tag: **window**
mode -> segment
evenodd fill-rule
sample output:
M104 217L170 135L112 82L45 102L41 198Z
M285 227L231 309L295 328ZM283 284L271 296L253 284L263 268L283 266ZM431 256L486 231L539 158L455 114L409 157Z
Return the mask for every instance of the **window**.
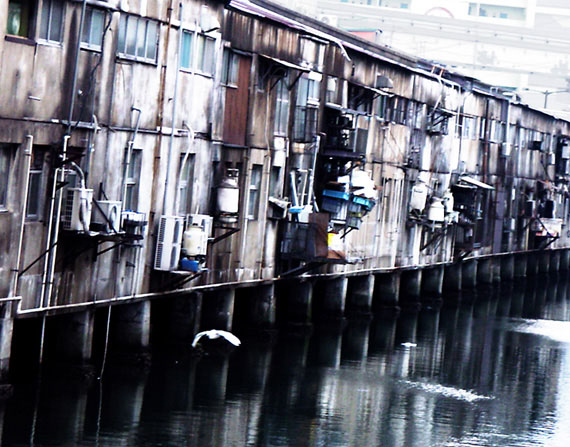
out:
M275 112L274 134L286 136L287 132L289 117L289 91L287 85L287 77L281 77L278 81L275 88L276 93Z
M326 101L327 103L338 104L338 90L339 78L330 76L327 78Z
M40 31L40 38L47 41L58 42L62 42L62 29L64 5L62 0L43 0L42 5Z
M300 142L308 142L312 140L317 130L318 98L318 91L320 82L305 75L303 75L298 82L297 98L296 102L293 135L294 140Z
M281 172L281 166L272 166L270 176L270 180L269 195L273 197L277 197L278 198L282 196Z
M405 125L406 121L408 104L408 99L401 97L392 97L393 105L391 110L392 114L391 121L395 123Z
M86 47L92 49L100 50L102 44L104 25L105 15L103 11L89 7L87 7L85 14L85 21L82 34L81 42L83 47Z
M228 49L224 49L223 56L223 66L221 78L221 82L226 85L231 86L237 86L239 63L239 59L236 53Z
M9 0L8 7L8 12L6 34L23 37L32 37L33 28L34 8L35 1L31 0Z
M192 187L194 172L195 157L194 154L190 154L186 157L183 153L180 157L180 169L179 173L180 182L178 186L179 190L179 195L178 210L179 215L183 215L191 213ZM185 157L186 161L184 162Z
M9 181L9 178L11 162L12 157L13 149L12 145L8 144L0 144L0 210L6 210Z
M26 218L32 220L38 220L42 217L43 207L42 197L44 197L44 167L46 156L46 150L37 146L33 148L32 155L32 159L29 173L28 194L28 198L26 212Z
M121 16L118 43L118 53L120 56L148 62L156 62L158 42L158 27L157 22L145 18L126 15Z
M198 71L205 74L211 75L214 73L215 55L215 41L213 38L200 34L185 30L184 29L183 34L181 54L181 68L190 70L194 68ZM196 39L196 54L195 61L193 51L194 39Z
M131 155L130 162L127 168L125 183L125 200L124 209L137 211L138 201L138 181L141 173L142 155L142 150L138 149L131 149ZM125 152L125 157L127 156L127 152Z
M247 218L254 220L258 219L259 200L259 196L261 185L262 169L262 165L253 165L252 167L249 187L248 208L248 213Z

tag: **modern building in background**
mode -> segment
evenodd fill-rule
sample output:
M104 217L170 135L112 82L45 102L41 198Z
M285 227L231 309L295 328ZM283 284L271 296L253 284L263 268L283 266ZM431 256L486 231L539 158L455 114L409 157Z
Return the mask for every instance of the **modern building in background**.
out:
M298 9L327 23L352 32L362 37L414 55L438 62L448 70L454 70L492 84L516 89L523 101L534 107L570 112L570 76L569 69L570 47L570 3L560 0L488 0L481 2L465 0L314 0L308 2L299 1Z

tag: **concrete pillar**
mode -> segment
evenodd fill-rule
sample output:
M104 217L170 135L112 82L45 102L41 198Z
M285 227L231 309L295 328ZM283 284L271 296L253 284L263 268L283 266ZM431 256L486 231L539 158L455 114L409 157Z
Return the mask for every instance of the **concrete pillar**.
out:
M445 266L444 273L443 290L447 292L454 293L459 292L462 288L462 272L463 268L461 263L453 263Z
M562 249L564 250L560 250L560 267L559 269L561 273L567 273L570 268L570 250L566 249Z
M555 273L559 271L560 269L561 256L560 255L560 250L553 250L551 251L550 262L550 271L551 273Z
M538 253L538 272L541 274L549 273L550 271L550 265L551 251L549 250L543 250Z
M203 297L202 293L197 292L193 292L184 296L173 298L170 302L169 310L167 320L167 336L170 343L179 343L188 344L192 342L194 336L200 329L200 322L201 318Z
M7 384L11 352L13 329L14 317L17 311L19 299L8 298L4 299L0 299L0 394L2 394L4 385L8 388Z
M371 274L367 275L348 277L346 308L346 312L352 314L367 315L371 313L372 301L374 290L375 276Z
M257 328L274 328L276 321L276 309L275 288L273 284L258 286L251 291L254 295L254 301L250 311L249 320L252 325Z
M311 343L314 343L314 349L310 350L314 356L313 360L316 365L329 368L337 369L340 365L342 341L343 325L342 321L333 321L332 323L318 328L313 335Z
M432 266L434 267L425 268L422 273L422 284L421 288L422 292L422 296L440 297L443 291L444 265Z
M226 288L205 293L203 298L202 307L202 311L201 330L220 329L220 330L231 331L233 326L233 317L235 301L235 289L231 288Z
M528 262L526 253L518 253L514 255L514 278L525 278L527 275L527 266Z
M506 255L499 258L500 262L501 278L504 281L511 281L514 279L515 267L515 261L513 255Z
M429 342L433 346L437 345L435 342L438 336L440 316L440 311L438 307L421 308L418 317L417 336L419 341L424 340Z
M372 319L372 326L371 330L369 352L371 355L383 353L390 350L394 347L396 328L396 318L386 317L381 317Z
M122 351L137 351L144 350L149 347L150 337L150 301L146 301L117 305L112 308L110 335L112 345Z
M477 275L477 284L488 285L493 283L493 263L491 258L483 258L478 260Z
M402 343L415 343L416 341L418 320L418 312L413 311L411 312L402 312L399 317L397 321L395 342L397 346Z
M527 286L525 278L523 280L515 282L511 295L511 304L509 312L509 317L514 318L521 318L523 314L524 305L525 297L525 291Z
M53 347L56 358L61 360L82 363L88 362L91 358L92 352L94 321L94 313L90 310L86 310L59 316L54 322L55 326L50 335L54 336L54 340L47 340Z
M229 356L213 355L202 357L196 368L194 395L195 402L200 405L211 405L212 401L222 402L226 398L229 364Z
M500 283L497 304L497 310L496 315L505 318L509 317L510 313L511 303L512 296L514 288L514 283L511 281L507 282Z
M317 307L321 315L315 315L315 319L321 316L325 316L339 318L343 318L345 309L346 302L348 279L346 276L343 276L334 278L322 280L319 286L320 293L317 302Z
M400 279L400 272L393 271L395 272L380 273L375 275L375 282L373 302L373 307L375 312L387 307L397 307L399 301Z
M498 257L494 257L490 259L492 260L491 261L492 281L495 283L500 283L501 281L501 259Z
M527 276L534 276L538 274L539 270L539 252L534 251L536 252L527 253Z
M417 268L416 269L406 270L402 271L400 283L400 297L402 301L415 302L419 301L421 294L422 273L423 269Z
M285 312L287 322L295 324L311 324L312 320L313 285L312 281L306 281L292 280L283 285L280 289L281 295L281 299Z
M357 319L349 321L343 335L342 344L342 360L363 364L367 357L368 351L370 328L371 323L370 319Z
M469 259L462 262L462 288L467 289L475 288L477 284L477 280L478 262L476 259Z

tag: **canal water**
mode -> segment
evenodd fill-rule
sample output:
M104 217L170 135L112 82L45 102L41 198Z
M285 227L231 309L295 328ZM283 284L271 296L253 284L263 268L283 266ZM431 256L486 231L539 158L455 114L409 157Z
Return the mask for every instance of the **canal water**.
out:
M566 280L543 277L523 283L507 284L434 303L402 309L399 315L316 324L311 330L296 328L258 336L241 335L244 344L228 357L206 356L196 360L183 347L176 350L156 349L149 369L108 365L102 380L57 379L47 375L39 381L23 379L16 385L12 397L0 405L3 446L198 446L202 447L251 446L399 446L422 447L463 446L568 446L570 441L570 286Z

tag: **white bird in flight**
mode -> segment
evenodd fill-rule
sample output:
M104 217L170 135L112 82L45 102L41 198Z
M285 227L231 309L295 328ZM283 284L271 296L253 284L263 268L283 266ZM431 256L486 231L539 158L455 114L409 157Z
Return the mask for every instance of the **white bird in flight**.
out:
M210 340L214 340L222 338L231 344L237 347L241 345L241 340L233 334L227 331L219 330L211 329L213 330L204 331L196 334L192 343L192 347L196 348L203 337L205 337Z

